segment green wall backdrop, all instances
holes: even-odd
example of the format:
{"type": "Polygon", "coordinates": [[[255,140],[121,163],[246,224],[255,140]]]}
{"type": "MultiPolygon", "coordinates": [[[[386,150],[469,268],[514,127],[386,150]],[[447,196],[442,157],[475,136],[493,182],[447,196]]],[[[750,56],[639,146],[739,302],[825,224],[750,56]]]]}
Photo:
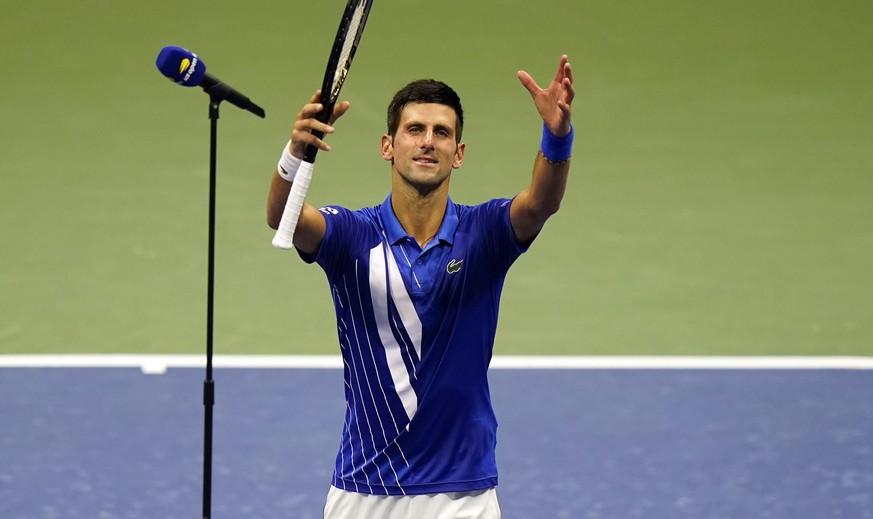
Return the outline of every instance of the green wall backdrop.
{"type": "MultiPolygon", "coordinates": [[[[467,116],[467,160],[452,180],[453,199],[464,204],[514,194],[526,185],[539,140],[538,117],[514,74],[521,68],[547,83],[562,52],[570,56],[576,79],[574,114],[577,136],[571,182],[563,206],[528,253],[513,268],[504,294],[498,354],[725,354],[872,355],[873,346],[873,3],[865,0],[810,1],[744,0],[585,1],[377,0],[344,95],[354,105],[330,140],[335,151],[321,156],[308,201],[357,207],[379,203],[388,192],[388,168],[377,153],[387,101],[406,81],[427,76],[447,81],[461,93],[467,116]]],[[[206,242],[208,171],[208,99],[200,89],[180,89],[159,75],[153,61],[163,45],[181,45],[201,54],[211,72],[245,93],[268,111],[264,121],[224,103],[219,128],[215,353],[332,353],[337,350],[332,308],[323,272],[271,247],[263,210],[269,179],[298,107],[318,87],[342,1],[93,1],[4,0],[0,6],[0,326],[0,353],[198,353],[205,347],[206,242]]]]}

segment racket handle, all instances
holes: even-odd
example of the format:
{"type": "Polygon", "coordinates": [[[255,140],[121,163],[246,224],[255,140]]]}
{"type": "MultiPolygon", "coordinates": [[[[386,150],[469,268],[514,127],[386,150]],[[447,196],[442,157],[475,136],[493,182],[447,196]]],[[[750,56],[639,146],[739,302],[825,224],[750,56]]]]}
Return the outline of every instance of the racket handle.
{"type": "Polygon", "coordinates": [[[311,180],[314,163],[303,161],[299,168],[292,184],[278,229],[272,241],[274,247],[287,250],[291,249],[293,245],[293,239],[297,224],[309,186],[311,180]]]}

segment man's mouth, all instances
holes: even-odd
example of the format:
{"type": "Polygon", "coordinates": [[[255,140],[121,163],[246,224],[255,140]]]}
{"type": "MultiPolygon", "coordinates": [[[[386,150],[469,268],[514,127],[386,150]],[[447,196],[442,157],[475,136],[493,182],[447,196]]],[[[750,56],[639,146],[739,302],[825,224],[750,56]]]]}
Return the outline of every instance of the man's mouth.
{"type": "Polygon", "coordinates": [[[417,163],[427,165],[431,165],[436,164],[439,162],[435,159],[430,157],[417,157],[412,160],[417,163]]]}

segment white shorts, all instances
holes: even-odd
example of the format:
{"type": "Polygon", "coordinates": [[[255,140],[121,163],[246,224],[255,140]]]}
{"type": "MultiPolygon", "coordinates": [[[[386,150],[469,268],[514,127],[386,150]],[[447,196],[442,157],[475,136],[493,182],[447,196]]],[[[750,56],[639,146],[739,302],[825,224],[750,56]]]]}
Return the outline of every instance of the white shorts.
{"type": "Polygon", "coordinates": [[[500,519],[501,515],[495,488],[478,491],[401,496],[372,495],[346,491],[330,486],[324,511],[324,519],[500,519]]]}

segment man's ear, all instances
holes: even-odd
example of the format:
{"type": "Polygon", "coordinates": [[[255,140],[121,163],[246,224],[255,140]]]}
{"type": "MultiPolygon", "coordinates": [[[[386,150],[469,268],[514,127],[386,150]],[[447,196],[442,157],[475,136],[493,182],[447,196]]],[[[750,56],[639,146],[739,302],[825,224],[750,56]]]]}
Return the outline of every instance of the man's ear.
{"type": "Polygon", "coordinates": [[[452,165],[454,169],[459,169],[462,165],[464,160],[465,148],[465,143],[461,142],[458,145],[455,155],[455,157],[452,165]]]}
{"type": "Polygon", "coordinates": [[[381,137],[381,154],[384,160],[389,161],[393,161],[393,138],[389,135],[386,134],[381,137]]]}

